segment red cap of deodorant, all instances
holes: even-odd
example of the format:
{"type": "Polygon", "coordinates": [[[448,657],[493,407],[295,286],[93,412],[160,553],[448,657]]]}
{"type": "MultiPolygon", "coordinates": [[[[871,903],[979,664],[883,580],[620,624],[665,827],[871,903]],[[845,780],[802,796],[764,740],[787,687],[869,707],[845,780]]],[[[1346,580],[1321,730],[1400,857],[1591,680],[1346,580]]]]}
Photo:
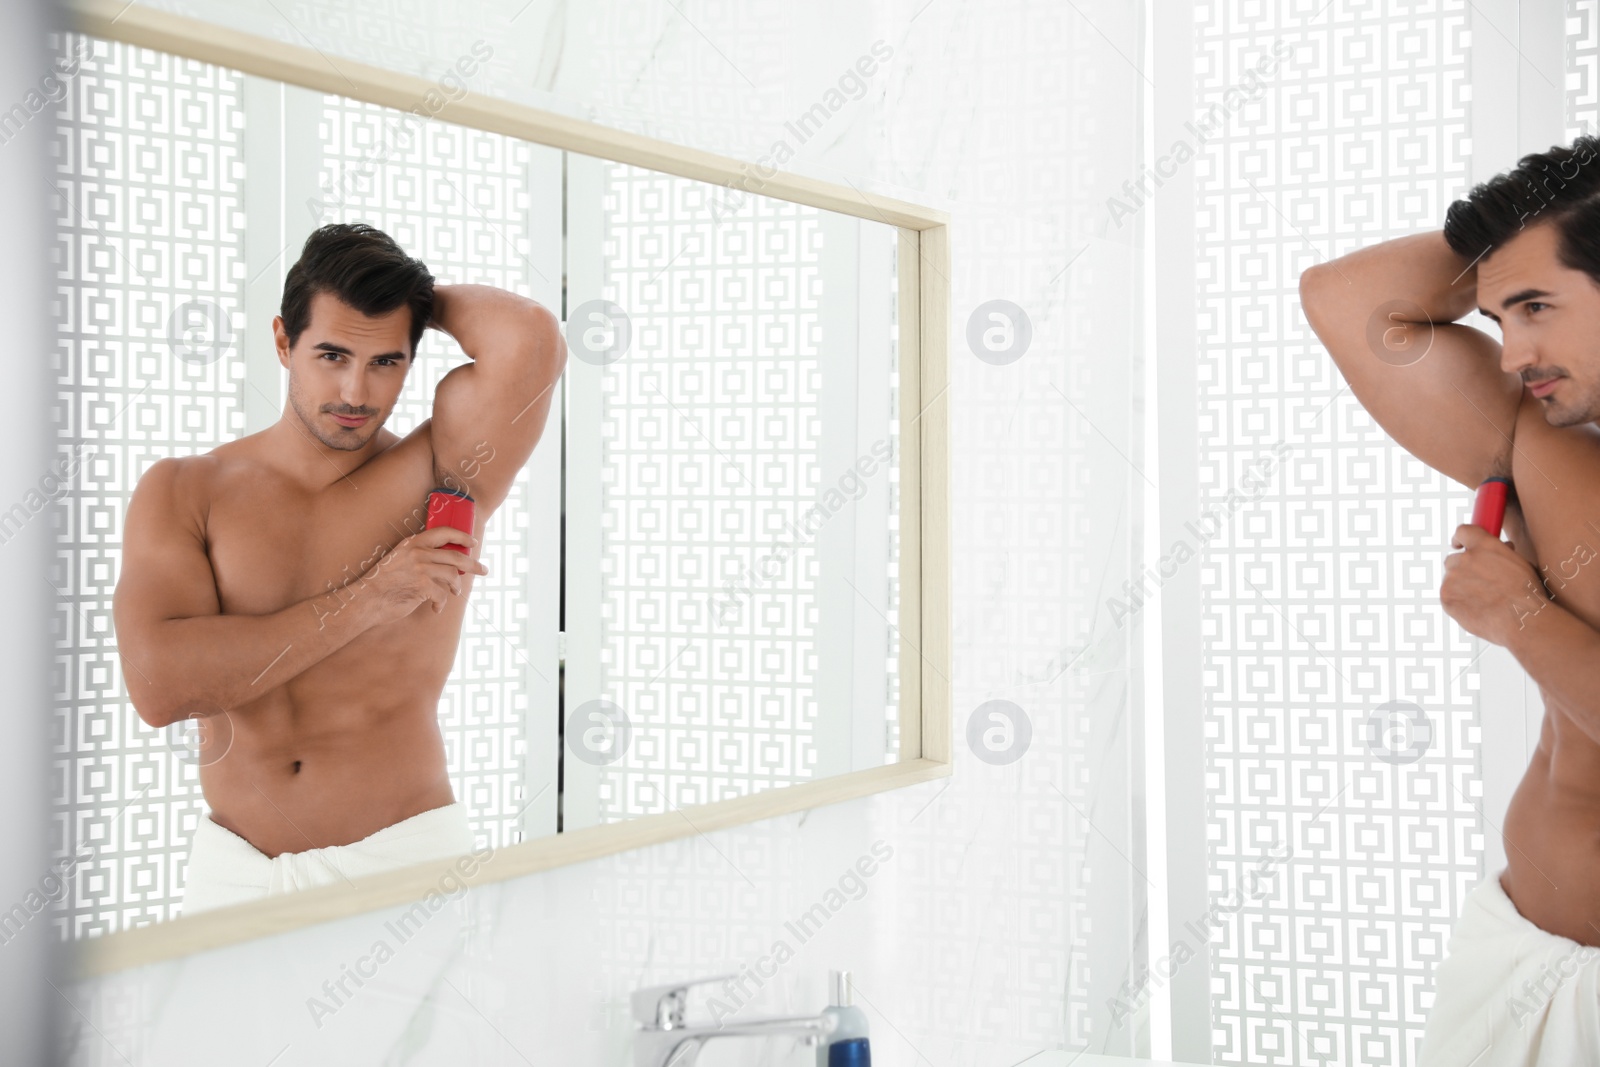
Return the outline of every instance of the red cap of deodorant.
{"type": "MultiPolygon", "coordinates": [[[[472,497],[463,492],[442,488],[430,491],[425,529],[447,526],[461,531],[471,536],[475,527],[475,505],[472,497]]],[[[470,554],[467,546],[452,543],[442,546],[466,554],[470,554]]],[[[465,574],[464,570],[458,568],[458,573],[465,574]]]]}
{"type": "Polygon", "coordinates": [[[1491,477],[1479,485],[1476,494],[1471,523],[1481,527],[1497,538],[1500,536],[1503,519],[1511,479],[1500,477],[1491,477]]]}

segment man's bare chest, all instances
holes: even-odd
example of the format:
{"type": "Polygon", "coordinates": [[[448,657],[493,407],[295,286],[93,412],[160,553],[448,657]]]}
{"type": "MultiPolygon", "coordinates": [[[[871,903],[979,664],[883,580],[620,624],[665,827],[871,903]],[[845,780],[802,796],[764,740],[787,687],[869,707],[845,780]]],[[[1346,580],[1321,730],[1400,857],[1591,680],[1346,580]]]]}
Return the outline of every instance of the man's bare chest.
{"type": "Polygon", "coordinates": [[[222,611],[231,614],[268,614],[308,598],[338,590],[353,582],[403,539],[424,529],[427,497],[433,478],[431,451],[408,438],[314,493],[288,484],[264,467],[236,457],[221,465],[212,483],[206,521],[207,545],[222,611]]]}
{"type": "Polygon", "coordinates": [[[1592,424],[1554,428],[1545,423],[1539,400],[1525,393],[1514,436],[1512,472],[1518,507],[1508,509],[1504,533],[1532,564],[1555,601],[1591,625],[1600,628],[1600,429],[1592,424]]]}

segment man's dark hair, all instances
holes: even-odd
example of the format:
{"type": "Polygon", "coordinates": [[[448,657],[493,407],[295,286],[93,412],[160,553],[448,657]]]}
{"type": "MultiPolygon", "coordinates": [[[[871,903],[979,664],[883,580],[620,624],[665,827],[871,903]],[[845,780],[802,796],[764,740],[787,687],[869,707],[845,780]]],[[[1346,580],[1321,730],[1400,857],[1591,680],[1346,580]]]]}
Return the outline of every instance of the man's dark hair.
{"type": "Polygon", "coordinates": [[[1566,268],[1585,272],[1600,285],[1600,139],[1587,135],[1577,137],[1569,147],[1554,146],[1547,152],[1522,156],[1515,168],[1474,187],[1466,199],[1454,201],[1447,210],[1444,231],[1445,240],[1457,254],[1474,263],[1535,223],[1553,222],[1558,234],[1558,258],[1566,268]]]}
{"type": "Polygon", "coordinates": [[[328,292],[365,315],[374,317],[392,311],[405,303],[411,308],[410,358],[414,360],[416,348],[432,313],[434,278],[423,263],[406,255],[394,240],[385,233],[365,223],[331,223],[318,228],[306,240],[300,258],[286,275],[280,312],[291,348],[309,324],[312,298],[317,292],[328,292]]]}

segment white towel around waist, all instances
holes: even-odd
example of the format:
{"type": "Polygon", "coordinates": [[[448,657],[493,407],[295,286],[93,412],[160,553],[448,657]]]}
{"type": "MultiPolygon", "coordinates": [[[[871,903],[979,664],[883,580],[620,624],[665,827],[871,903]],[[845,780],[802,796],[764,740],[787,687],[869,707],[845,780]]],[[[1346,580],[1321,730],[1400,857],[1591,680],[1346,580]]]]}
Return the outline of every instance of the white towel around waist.
{"type": "MultiPolygon", "coordinates": [[[[1446,957],[1436,970],[1434,1000],[1426,1024],[1417,1067],[1565,1067],[1582,1064],[1600,1064],[1600,949],[1543,930],[1519,913],[1499,882],[1503,867],[1472,889],[1450,938],[1446,957]]],[[[1592,891],[1593,887],[1573,887],[1573,892],[1592,891]]]]}
{"type": "Polygon", "coordinates": [[[268,857],[240,836],[211,820],[208,813],[200,819],[192,840],[188,860],[182,914],[187,914],[403,867],[433,859],[449,858],[473,851],[476,844],[465,805],[458,801],[411,817],[377,831],[357,842],[268,857]]]}

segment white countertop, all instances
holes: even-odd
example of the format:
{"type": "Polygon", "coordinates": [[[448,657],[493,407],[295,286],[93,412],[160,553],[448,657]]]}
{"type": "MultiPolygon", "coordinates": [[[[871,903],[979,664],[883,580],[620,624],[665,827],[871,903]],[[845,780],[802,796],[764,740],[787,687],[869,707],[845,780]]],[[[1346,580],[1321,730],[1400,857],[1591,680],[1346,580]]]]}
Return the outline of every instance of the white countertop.
{"type": "Polygon", "coordinates": [[[1209,1065],[1194,1064],[1186,1061],[1155,1060],[1131,1058],[1091,1053],[1075,1053],[1067,1051],[1049,1051],[1043,1052],[1020,1063],[1017,1067],[1091,1067],[1209,1067],[1209,1065]]]}

